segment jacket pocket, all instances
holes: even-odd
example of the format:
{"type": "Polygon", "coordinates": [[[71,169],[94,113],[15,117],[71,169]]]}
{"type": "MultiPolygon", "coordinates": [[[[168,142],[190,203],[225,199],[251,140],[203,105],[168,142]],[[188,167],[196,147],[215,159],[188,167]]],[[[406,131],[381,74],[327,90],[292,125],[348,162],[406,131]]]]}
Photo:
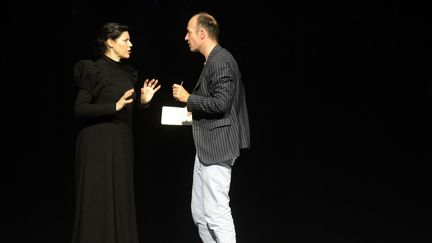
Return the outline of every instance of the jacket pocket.
{"type": "Polygon", "coordinates": [[[213,120],[215,121],[210,121],[204,125],[208,130],[213,130],[213,129],[225,126],[228,126],[232,124],[228,118],[223,118],[225,119],[213,120]]]}

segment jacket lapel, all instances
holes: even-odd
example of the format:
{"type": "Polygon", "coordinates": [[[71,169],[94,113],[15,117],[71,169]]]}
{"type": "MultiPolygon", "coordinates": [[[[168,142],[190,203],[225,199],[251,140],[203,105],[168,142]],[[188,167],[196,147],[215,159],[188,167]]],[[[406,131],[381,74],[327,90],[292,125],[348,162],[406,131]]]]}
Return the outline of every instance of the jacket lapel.
{"type": "Polygon", "coordinates": [[[197,83],[196,84],[193,90],[194,93],[198,89],[201,84],[203,79],[204,79],[204,75],[206,72],[207,68],[212,61],[214,56],[218,51],[221,47],[218,43],[213,49],[209,55],[209,56],[204,66],[197,83]]]}

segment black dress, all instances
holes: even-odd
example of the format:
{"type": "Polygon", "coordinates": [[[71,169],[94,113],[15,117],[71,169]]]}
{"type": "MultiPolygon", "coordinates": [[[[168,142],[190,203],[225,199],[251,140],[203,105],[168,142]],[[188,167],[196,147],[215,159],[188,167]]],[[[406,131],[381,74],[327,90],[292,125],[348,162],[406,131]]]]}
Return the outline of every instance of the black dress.
{"type": "Polygon", "coordinates": [[[116,112],[115,104],[126,91],[134,87],[137,76],[136,70],[129,66],[103,56],[95,62],[88,60],[80,60],[75,66],[73,71],[75,79],[79,88],[75,103],[75,115],[83,120],[83,127],[77,136],[76,151],[76,203],[75,220],[72,243],[138,243],[138,236],[136,222],[134,189],[133,182],[133,162],[134,158],[132,128],[133,103],[116,112]]]}

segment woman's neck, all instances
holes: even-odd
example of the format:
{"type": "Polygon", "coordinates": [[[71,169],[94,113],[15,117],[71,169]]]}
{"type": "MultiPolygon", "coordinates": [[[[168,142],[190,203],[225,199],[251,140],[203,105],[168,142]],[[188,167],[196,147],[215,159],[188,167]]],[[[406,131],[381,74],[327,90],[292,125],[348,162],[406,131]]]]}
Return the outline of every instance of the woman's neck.
{"type": "Polygon", "coordinates": [[[106,52],[104,55],[109,58],[116,62],[120,62],[120,58],[121,59],[118,55],[113,54],[115,53],[110,52],[106,52]]]}

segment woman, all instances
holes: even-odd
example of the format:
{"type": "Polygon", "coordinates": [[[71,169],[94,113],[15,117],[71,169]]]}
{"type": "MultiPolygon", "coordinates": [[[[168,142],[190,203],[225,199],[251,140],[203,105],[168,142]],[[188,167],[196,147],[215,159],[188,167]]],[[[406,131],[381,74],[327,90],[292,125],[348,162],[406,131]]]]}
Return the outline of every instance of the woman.
{"type": "Polygon", "coordinates": [[[138,78],[137,70],[121,61],[130,57],[132,45],[127,26],[117,23],[106,23],[101,29],[97,43],[100,56],[96,61],[82,60],[76,63],[73,73],[79,89],[75,102],[74,112],[76,116],[83,119],[84,125],[78,134],[76,146],[76,205],[75,220],[72,243],[138,243],[138,236],[136,222],[133,177],[133,163],[134,157],[132,127],[132,117],[135,103],[146,107],[160,87],[157,80],[145,80],[143,86],[134,93],[134,86],[138,78]],[[134,102],[135,95],[140,102],[134,102]]]}

